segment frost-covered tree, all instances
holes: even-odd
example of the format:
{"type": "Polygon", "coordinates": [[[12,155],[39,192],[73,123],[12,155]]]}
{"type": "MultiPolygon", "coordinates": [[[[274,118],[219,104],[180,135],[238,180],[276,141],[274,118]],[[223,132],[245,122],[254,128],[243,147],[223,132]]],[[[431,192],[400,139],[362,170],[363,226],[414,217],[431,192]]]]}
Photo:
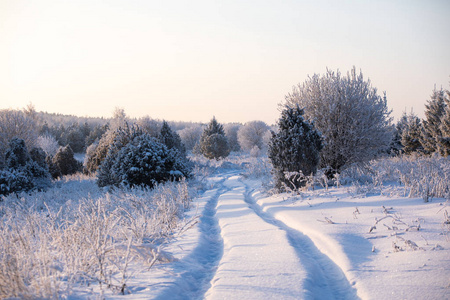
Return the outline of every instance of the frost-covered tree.
{"type": "Polygon", "coordinates": [[[101,178],[106,170],[102,169],[103,165],[100,167],[99,178],[98,182],[99,186],[113,185],[118,186],[145,186],[154,187],[155,184],[171,180],[179,180],[182,178],[190,176],[190,168],[186,161],[175,148],[170,149],[156,139],[151,137],[147,133],[143,133],[135,138],[123,147],[116,153],[110,152],[104,162],[111,166],[108,168],[109,174],[101,178]]]}
{"type": "Polygon", "coordinates": [[[225,134],[227,138],[230,149],[230,151],[234,151],[237,152],[241,150],[241,147],[238,140],[238,132],[242,125],[238,123],[228,123],[223,126],[225,134]]]}
{"type": "Polygon", "coordinates": [[[24,140],[17,138],[13,138],[9,143],[9,148],[5,154],[5,168],[0,171],[0,194],[4,195],[15,192],[28,191],[35,189],[42,189],[48,187],[50,184],[50,177],[47,168],[38,164],[35,160],[34,162],[28,151],[24,140]]]}
{"type": "Polygon", "coordinates": [[[402,153],[403,151],[403,146],[401,141],[403,132],[407,124],[408,120],[408,116],[405,111],[401,117],[396,124],[394,129],[393,132],[392,139],[390,145],[390,154],[394,155],[398,155],[402,153]]]}
{"type": "Polygon", "coordinates": [[[265,122],[261,121],[252,121],[247,123],[239,129],[238,134],[238,140],[241,147],[244,151],[250,152],[254,147],[258,147],[261,150],[265,150],[267,147],[265,143],[264,144],[264,139],[266,135],[270,128],[265,122]]]}
{"type": "Polygon", "coordinates": [[[128,118],[126,114],[124,109],[119,107],[116,107],[113,112],[113,116],[110,122],[110,125],[109,125],[112,130],[115,130],[126,125],[124,124],[127,123],[128,118]]]}
{"type": "Polygon", "coordinates": [[[10,141],[14,138],[18,138],[23,140],[28,149],[32,148],[36,145],[36,141],[38,136],[38,130],[35,118],[31,115],[18,110],[5,109],[0,111],[0,167],[4,162],[4,155],[10,141]]]}
{"type": "Polygon", "coordinates": [[[297,104],[304,109],[306,119],[313,121],[316,127],[323,135],[325,142],[324,148],[321,152],[321,160],[320,167],[328,169],[327,175],[331,176],[336,172],[338,172],[350,164],[370,160],[381,153],[386,152],[390,144],[392,131],[390,112],[387,107],[386,97],[380,97],[372,86],[370,80],[365,81],[362,72],[358,74],[355,67],[343,77],[339,71],[335,72],[330,70],[323,76],[316,74],[308,78],[305,82],[294,87],[292,92],[286,96],[286,103],[293,108],[297,104]]]}
{"type": "Polygon", "coordinates": [[[37,146],[43,150],[46,154],[48,156],[54,156],[59,148],[59,144],[58,143],[54,137],[50,135],[42,135],[38,137],[37,142],[37,146]]]}
{"type": "Polygon", "coordinates": [[[60,147],[55,155],[52,159],[55,169],[53,170],[57,172],[52,173],[53,178],[62,177],[60,176],[73,174],[81,170],[82,167],[80,162],[77,161],[74,157],[74,153],[69,144],[63,147],[60,147]]]}
{"type": "MultiPolygon", "coordinates": [[[[145,133],[136,125],[128,125],[128,123],[125,123],[124,127],[120,127],[114,131],[112,143],[107,147],[106,155],[100,162],[97,172],[97,184],[100,186],[105,186],[114,184],[115,179],[111,177],[113,174],[111,170],[113,164],[118,152],[124,147],[138,136],[139,136],[145,133]]],[[[97,150],[100,146],[101,139],[97,148],[97,150]]],[[[103,155],[104,149],[100,149],[103,155]]]]}
{"type": "Polygon", "coordinates": [[[402,130],[401,143],[403,147],[403,152],[406,154],[410,154],[414,152],[423,152],[424,150],[420,141],[421,137],[422,126],[421,121],[412,111],[409,115],[406,115],[406,121],[402,130]]]}
{"type": "Polygon", "coordinates": [[[183,144],[179,135],[175,132],[174,132],[166,121],[163,121],[161,129],[158,137],[159,141],[165,145],[170,149],[174,148],[178,150],[180,154],[185,156],[186,152],[186,150],[183,144]]]}
{"type": "Polygon", "coordinates": [[[283,190],[287,187],[290,189],[297,189],[305,184],[305,176],[309,176],[315,172],[319,163],[320,156],[320,152],[322,148],[322,138],[318,131],[315,129],[313,124],[304,119],[304,111],[298,105],[294,105],[294,107],[286,106],[282,112],[278,124],[278,133],[272,132],[272,137],[269,143],[268,152],[268,156],[272,163],[276,182],[276,186],[279,190],[283,190]]]}
{"type": "Polygon", "coordinates": [[[426,109],[425,114],[426,119],[422,121],[422,132],[421,136],[420,141],[426,153],[432,153],[438,150],[438,141],[442,138],[441,125],[441,119],[444,115],[446,106],[445,99],[445,94],[443,89],[439,90],[434,89],[432,94],[430,98],[425,105],[426,109]]]}
{"type": "Polygon", "coordinates": [[[153,119],[148,116],[141,118],[137,120],[136,125],[151,136],[152,137],[157,138],[160,133],[162,125],[160,121],[153,119]]]}
{"type": "Polygon", "coordinates": [[[223,127],[213,116],[213,118],[204,130],[201,137],[199,145],[200,151],[206,158],[212,159],[216,159],[216,160],[227,157],[229,155],[230,151],[227,138],[224,131],[223,127]]]}
{"type": "Polygon", "coordinates": [[[97,144],[90,145],[89,151],[86,151],[86,155],[84,164],[84,168],[87,173],[92,174],[96,172],[103,161],[106,158],[108,150],[111,147],[118,132],[117,130],[113,130],[109,129],[101,138],[97,144]]]}
{"type": "Polygon", "coordinates": [[[442,156],[447,157],[450,153],[450,91],[447,90],[446,93],[447,95],[445,99],[446,105],[445,111],[442,117],[441,118],[440,131],[441,129],[441,136],[437,144],[439,152],[442,156]]]}
{"type": "Polygon", "coordinates": [[[192,151],[197,144],[199,143],[203,130],[202,126],[198,125],[194,126],[187,127],[179,131],[178,132],[179,135],[183,143],[188,151],[192,151]]]}

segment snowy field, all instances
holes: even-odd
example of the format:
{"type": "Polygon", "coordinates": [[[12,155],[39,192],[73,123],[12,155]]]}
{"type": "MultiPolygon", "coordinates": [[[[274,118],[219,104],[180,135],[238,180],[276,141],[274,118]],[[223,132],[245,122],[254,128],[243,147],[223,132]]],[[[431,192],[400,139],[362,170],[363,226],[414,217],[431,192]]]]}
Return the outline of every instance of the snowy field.
{"type": "MultiPolygon", "coordinates": [[[[178,261],[157,266],[148,274],[142,273],[136,278],[135,287],[129,286],[132,299],[406,299],[450,299],[450,243],[447,202],[442,199],[435,199],[430,203],[424,203],[423,199],[394,196],[395,192],[402,193],[399,187],[386,188],[390,195],[357,194],[354,187],[349,186],[314,189],[297,195],[284,194],[269,196],[261,191],[261,182],[257,180],[247,180],[237,171],[228,170],[210,178],[211,189],[195,201],[195,208],[190,214],[201,213],[200,222],[176,241],[169,249],[178,261]]],[[[124,296],[114,296],[118,300],[124,296]]]]}
{"type": "MultiPolygon", "coordinates": [[[[139,260],[129,259],[131,251],[116,252],[116,269],[110,268],[111,282],[123,283],[123,296],[117,285],[113,286],[100,285],[95,280],[74,282],[69,290],[62,288],[68,280],[63,273],[51,273],[59,275],[59,297],[71,299],[325,299],[450,299],[450,220],[448,214],[450,207],[444,198],[434,198],[426,204],[422,198],[405,196],[405,187],[397,184],[369,188],[358,184],[347,184],[340,186],[316,186],[297,193],[268,194],[263,187],[263,180],[247,178],[239,168],[229,165],[206,175],[202,191],[193,200],[168,241],[161,245],[159,259],[139,260]]],[[[86,191],[92,199],[100,199],[118,207],[127,196],[107,196],[87,179],[61,182],[59,188],[74,192],[71,197],[61,201],[84,202],[84,191],[76,193],[77,187],[86,191]]],[[[156,250],[145,244],[146,239],[139,240],[139,249],[156,250]]],[[[133,242],[124,239],[119,245],[124,249],[133,242]]],[[[144,225],[135,218],[128,225],[144,225]]],[[[55,214],[63,209],[53,202],[55,214]]],[[[116,240],[124,235],[110,233],[116,240]]],[[[143,214],[141,218],[159,218],[143,214]]],[[[55,196],[68,194],[53,191],[55,196]]],[[[138,213],[134,208],[127,208],[129,212],[138,213]]],[[[136,195],[134,205],[140,199],[136,195]]],[[[3,209],[3,217],[9,212],[3,209]]],[[[140,197],[150,197],[144,193],[140,197]]]]}

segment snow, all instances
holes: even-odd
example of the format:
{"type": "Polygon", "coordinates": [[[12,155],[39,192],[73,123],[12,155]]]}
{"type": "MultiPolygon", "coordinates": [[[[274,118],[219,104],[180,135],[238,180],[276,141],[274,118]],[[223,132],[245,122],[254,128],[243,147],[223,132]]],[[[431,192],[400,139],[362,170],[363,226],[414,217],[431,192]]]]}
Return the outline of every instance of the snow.
{"type": "Polygon", "coordinates": [[[186,215],[189,219],[200,214],[197,224],[187,231],[166,249],[176,257],[176,261],[158,265],[149,271],[138,274],[128,287],[131,294],[126,296],[108,295],[108,298],[153,299],[423,299],[450,299],[450,244],[447,230],[443,221],[447,203],[442,199],[434,199],[432,203],[424,203],[422,199],[379,195],[356,197],[351,194],[348,187],[318,189],[297,195],[283,194],[269,196],[261,191],[261,182],[257,180],[246,180],[235,170],[222,170],[221,174],[209,178],[209,189],[193,203],[194,208],[186,215]],[[395,253],[393,244],[402,250],[395,253]]]}
{"type": "Polygon", "coordinates": [[[206,178],[205,191],[198,196],[185,216],[186,230],[164,248],[165,260],[149,269],[135,263],[129,266],[131,276],[127,282],[126,295],[120,295],[109,289],[100,292],[98,286],[75,286],[69,299],[86,299],[100,294],[107,299],[450,299],[450,225],[445,223],[449,203],[439,197],[428,203],[424,203],[423,199],[402,197],[398,186],[386,187],[389,193],[355,194],[350,186],[322,188],[291,194],[268,195],[261,189],[262,181],[246,179],[235,166],[229,166],[206,178]]]}

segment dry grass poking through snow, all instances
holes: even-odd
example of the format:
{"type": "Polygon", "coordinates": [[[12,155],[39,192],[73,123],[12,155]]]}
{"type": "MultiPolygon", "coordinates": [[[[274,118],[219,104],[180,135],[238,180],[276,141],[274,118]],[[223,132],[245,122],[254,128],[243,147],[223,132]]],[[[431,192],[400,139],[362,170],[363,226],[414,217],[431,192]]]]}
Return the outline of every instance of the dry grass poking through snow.
{"type": "Polygon", "coordinates": [[[153,190],[138,188],[127,190],[112,190],[108,191],[98,188],[92,178],[80,175],[66,177],[56,183],[56,187],[44,192],[3,197],[0,206],[0,298],[16,297],[23,298],[59,298],[69,295],[74,287],[97,285],[97,292],[102,293],[105,288],[112,289],[119,293],[125,293],[127,282],[132,275],[129,270],[138,270],[148,269],[159,260],[171,260],[170,255],[166,255],[162,249],[167,241],[181,229],[180,218],[191,202],[191,192],[186,182],[168,183],[160,185],[153,190]]]}

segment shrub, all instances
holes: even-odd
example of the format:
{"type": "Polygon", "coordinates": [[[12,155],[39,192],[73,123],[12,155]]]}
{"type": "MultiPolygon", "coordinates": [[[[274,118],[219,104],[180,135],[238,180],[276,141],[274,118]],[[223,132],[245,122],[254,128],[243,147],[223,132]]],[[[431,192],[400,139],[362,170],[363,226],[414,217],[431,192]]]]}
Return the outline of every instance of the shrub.
{"type": "Polygon", "coordinates": [[[320,135],[312,123],[305,120],[303,116],[304,112],[297,104],[294,108],[286,106],[282,113],[278,123],[278,133],[272,132],[272,137],[269,144],[268,154],[273,166],[276,184],[276,188],[280,190],[293,189],[295,190],[304,185],[306,176],[313,174],[316,170],[319,162],[319,155],[322,148],[322,140],[320,135]]]}

